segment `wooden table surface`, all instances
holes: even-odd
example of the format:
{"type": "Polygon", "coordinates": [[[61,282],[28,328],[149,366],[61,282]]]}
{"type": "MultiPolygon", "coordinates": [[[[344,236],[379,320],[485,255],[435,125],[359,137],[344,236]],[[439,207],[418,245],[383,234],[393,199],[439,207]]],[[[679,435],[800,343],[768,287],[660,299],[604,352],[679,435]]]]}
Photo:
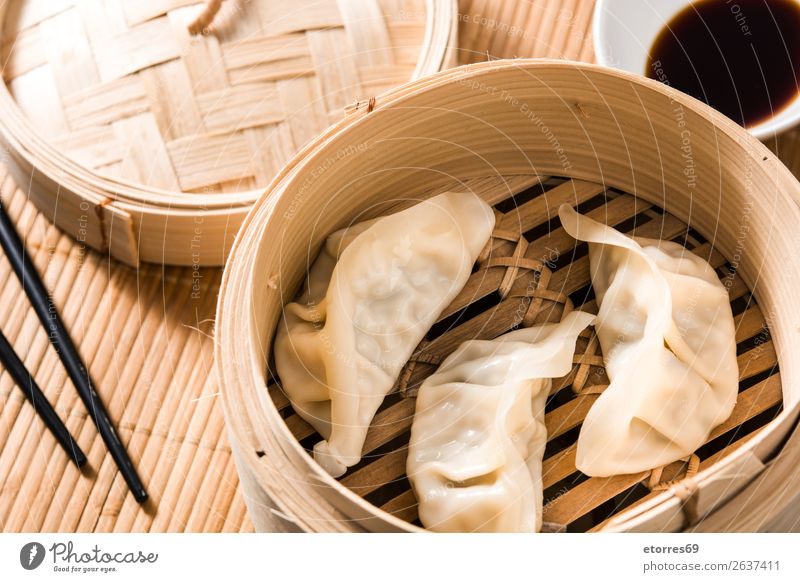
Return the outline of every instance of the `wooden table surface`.
{"type": "MultiPolygon", "coordinates": [[[[69,463],[4,370],[0,376],[0,527],[5,531],[252,531],[227,439],[213,370],[212,343],[214,308],[222,271],[216,268],[193,269],[146,265],[134,270],[84,247],[48,223],[0,165],[0,193],[26,242],[93,376],[126,445],[149,489],[150,499],[143,507],[134,502],[75,392],[4,257],[0,257],[0,324],[89,458],[90,469],[80,472],[69,463]]],[[[461,0],[459,61],[463,63],[515,56],[541,56],[592,61],[590,31],[593,0],[461,0]]],[[[795,172],[800,171],[800,138],[794,130],[770,145],[795,172]]]]}

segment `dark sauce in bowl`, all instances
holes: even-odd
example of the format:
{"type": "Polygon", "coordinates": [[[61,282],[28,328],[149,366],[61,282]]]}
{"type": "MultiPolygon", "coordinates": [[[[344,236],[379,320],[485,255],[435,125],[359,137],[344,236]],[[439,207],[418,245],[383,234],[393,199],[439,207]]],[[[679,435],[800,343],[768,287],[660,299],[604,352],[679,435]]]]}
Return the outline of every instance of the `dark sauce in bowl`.
{"type": "Polygon", "coordinates": [[[755,126],[777,114],[797,97],[800,74],[800,3],[796,0],[701,0],[688,6],[673,18],[659,34],[651,49],[646,76],[670,85],[705,102],[745,127],[755,126]]]}

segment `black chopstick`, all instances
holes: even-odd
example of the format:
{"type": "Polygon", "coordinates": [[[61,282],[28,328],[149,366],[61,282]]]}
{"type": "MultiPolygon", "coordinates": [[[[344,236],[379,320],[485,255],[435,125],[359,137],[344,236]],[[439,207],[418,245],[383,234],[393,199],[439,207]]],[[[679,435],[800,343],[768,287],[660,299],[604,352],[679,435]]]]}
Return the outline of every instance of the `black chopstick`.
{"type": "Polygon", "coordinates": [[[0,243],[38,316],[48,335],[50,341],[60,358],[81,399],[93,420],[114,461],[138,503],[147,500],[147,493],[136,471],[109,418],[106,410],[93,386],[89,374],[68,334],[55,306],[35,268],[26,257],[25,248],[1,200],[0,203],[0,243]]]}
{"type": "Polygon", "coordinates": [[[42,420],[72,461],[80,468],[87,462],[86,457],[61,420],[22,361],[16,353],[4,334],[0,330],[0,360],[15,382],[21,389],[33,406],[35,411],[42,420]]]}

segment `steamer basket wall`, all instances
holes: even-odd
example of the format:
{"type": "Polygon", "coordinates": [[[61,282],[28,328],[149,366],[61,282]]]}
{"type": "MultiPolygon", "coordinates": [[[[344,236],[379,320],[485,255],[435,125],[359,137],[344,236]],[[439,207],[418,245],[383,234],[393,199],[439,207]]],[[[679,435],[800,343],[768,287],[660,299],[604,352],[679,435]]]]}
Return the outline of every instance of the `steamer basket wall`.
{"type": "MultiPolygon", "coordinates": [[[[218,307],[216,359],[227,423],[250,513],[258,529],[321,531],[411,531],[419,529],[369,503],[322,471],[301,447],[278,412],[266,386],[273,336],[284,306],[303,282],[309,257],[313,259],[326,235],[355,219],[383,213],[401,202],[460,180],[509,177],[508,185],[520,176],[560,176],[614,188],[663,209],[700,233],[729,261],[736,257],[737,272],[752,291],[769,325],[779,364],[784,407],[774,420],[721,460],[631,510],[620,512],[601,526],[607,530],[678,530],[714,512],[726,512],[725,501],[757,477],[764,480],[777,466],[766,468],[796,423],[800,393],[800,308],[795,298],[800,279],[795,239],[800,226],[800,184],[765,147],[732,122],[698,102],[657,83],[601,67],[560,61],[520,60],[478,64],[452,70],[406,85],[379,98],[371,112],[360,111],[296,156],[248,215],[226,268],[218,307]]],[[[780,457],[800,460],[798,441],[789,440],[780,457]]],[[[767,499],[750,499],[749,503],[772,507],[767,499]]]]}

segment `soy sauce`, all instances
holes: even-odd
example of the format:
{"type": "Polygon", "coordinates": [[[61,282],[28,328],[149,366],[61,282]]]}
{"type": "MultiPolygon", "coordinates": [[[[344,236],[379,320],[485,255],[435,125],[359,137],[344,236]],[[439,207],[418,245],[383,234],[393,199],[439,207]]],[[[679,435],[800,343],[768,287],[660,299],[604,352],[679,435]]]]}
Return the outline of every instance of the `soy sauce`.
{"type": "Polygon", "coordinates": [[[657,37],[650,52],[650,61],[645,74],[700,99],[745,127],[752,127],[775,115],[797,97],[800,77],[800,2],[793,0],[701,0],[690,5],[672,19],[657,37]]]}

